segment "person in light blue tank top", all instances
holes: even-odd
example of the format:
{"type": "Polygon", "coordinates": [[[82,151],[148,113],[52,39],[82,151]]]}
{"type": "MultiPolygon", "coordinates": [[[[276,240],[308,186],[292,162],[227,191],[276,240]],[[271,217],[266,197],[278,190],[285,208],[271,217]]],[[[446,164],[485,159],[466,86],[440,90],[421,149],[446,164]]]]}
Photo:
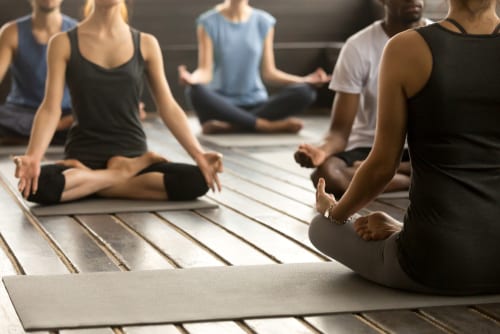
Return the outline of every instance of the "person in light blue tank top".
{"type": "MultiPolygon", "coordinates": [[[[7,24],[2,28],[0,36],[0,82],[9,68],[10,70],[12,85],[5,104],[0,106],[0,142],[5,144],[26,142],[30,134],[34,117],[37,109],[43,101],[47,68],[46,57],[48,40],[57,32],[69,30],[77,24],[75,20],[60,13],[60,1],[53,5],[48,6],[39,0],[31,0],[33,10],[32,14],[20,18],[7,24]]],[[[71,109],[71,100],[66,87],[62,103],[63,117],[58,127],[58,131],[54,138],[54,142],[64,142],[67,129],[72,124],[71,109]]]]}
{"type": "Polygon", "coordinates": [[[303,124],[297,119],[290,117],[303,111],[314,101],[316,94],[314,86],[328,82],[328,76],[321,68],[306,76],[296,76],[281,71],[276,68],[274,60],[273,45],[275,18],[265,11],[250,7],[247,0],[226,0],[225,2],[202,14],[197,20],[199,62],[198,67],[193,73],[189,73],[184,65],[179,66],[180,82],[188,86],[187,93],[188,99],[198,116],[204,133],[231,132],[238,130],[264,132],[298,132],[303,124]],[[285,86],[276,96],[269,97],[260,73],[267,82],[285,86]]]}

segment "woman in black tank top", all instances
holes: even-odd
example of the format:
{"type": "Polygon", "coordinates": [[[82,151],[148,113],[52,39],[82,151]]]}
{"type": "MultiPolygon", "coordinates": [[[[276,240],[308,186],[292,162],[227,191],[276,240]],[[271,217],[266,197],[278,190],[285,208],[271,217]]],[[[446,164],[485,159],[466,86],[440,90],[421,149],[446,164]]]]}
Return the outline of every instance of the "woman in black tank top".
{"type": "Polygon", "coordinates": [[[430,293],[461,294],[500,293],[500,247],[500,151],[500,63],[500,20],[495,11],[496,0],[450,0],[450,9],[446,21],[396,35],[386,46],[380,69],[378,122],[374,146],[369,156],[356,173],[345,195],[338,201],[325,192],[324,179],[319,183],[316,206],[321,215],[314,219],[309,230],[311,240],[321,251],[349,267],[368,279],[390,287],[430,293]],[[402,224],[381,211],[363,217],[353,216],[383,190],[397,170],[406,135],[411,158],[412,176],[409,198],[410,203],[402,224]]]}
{"type": "Polygon", "coordinates": [[[191,200],[206,193],[208,188],[221,190],[217,175],[222,169],[221,154],[214,152],[205,152],[191,132],[184,113],[172,97],[164,74],[161,51],[155,37],[131,29],[126,22],[126,8],[124,0],[87,0],[88,17],[73,30],[55,36],[48,46],[48,78],[45,98],[37,113],[26,155],[14,158],[16,165],[16,175],[19,179],[19,189],[28,200],[40,203],[54,203],[74,200],[91,195],[137,199],[167,200],[191,200]],[[138,108],[142,91],[144,73],[148,78],[161,118],[180,143],[196,162],[197,166],[171,163],[162,157],[147,150],[145,135],[139,118],[138,108]],[[65,80],[71,92],[75,122],[71,128],[65,148],[66,160],[57,164],[40,166],[40,162],[55,130],[61,111],[60,105],[65,80]]]}

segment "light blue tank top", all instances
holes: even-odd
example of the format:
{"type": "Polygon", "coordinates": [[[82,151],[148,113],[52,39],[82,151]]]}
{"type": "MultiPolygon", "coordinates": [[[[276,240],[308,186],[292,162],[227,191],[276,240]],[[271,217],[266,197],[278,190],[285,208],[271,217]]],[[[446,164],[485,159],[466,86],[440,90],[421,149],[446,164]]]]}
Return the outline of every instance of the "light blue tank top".
{"type": "MultiPolygon", "coordinates": [[[[16,21],[18,30],[18,48],[16,54],[10,67],[10,71],[12,78],[12,84],[10,92],[6,100],[9,103],[26,107],[37,109],[44,98],[47,69],[47,44],[40,44],[33,35],[32,30],[32,17],[29,15],[20,18],[16,21]]],[[[66,31],[77,25],[77,22],[71,18],[63,15],[62,31],[66,31]]],[[[71,103],[69,93],[66,86],[62,103],[62,109],[68,111],[71,109],[71,103]]]]}
{"type": "Polygon", "coordinates": [[[260,75],[260,69],[264,46],[264,41],[269,31],[275,24],[275,18],[262,10],[253,9],[248,20],[240,23],[233,23],[228,20],[214,8],[200,16],[197,20],[197,24],[202,26],[212,40],[213,48],[214,68],[213,79],[210,83],[209,87],[227,98],[231,103],[241,106],[255,105],[268,99],[268,95],[260,75]]]}

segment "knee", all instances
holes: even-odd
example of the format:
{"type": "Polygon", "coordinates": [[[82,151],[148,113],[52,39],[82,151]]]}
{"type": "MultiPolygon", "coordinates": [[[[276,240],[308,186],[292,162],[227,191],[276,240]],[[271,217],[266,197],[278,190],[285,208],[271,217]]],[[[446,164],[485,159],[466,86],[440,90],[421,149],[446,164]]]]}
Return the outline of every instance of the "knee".
{"type": "Polygon", "coordinates": [[[325,237],[325,224],[327,224],[328,223],[326,219],[321,215],[317,215],[311,222],[309,227],[308,232],[309,239],[311,242],[318,250],[323,251],[323,246],[324,242],[323,241],[325,237]]]}
{"type": "Polygon", "coordinates": [[[62,193],[64,189],[65,185],[65,178],[62,172],[66,167],[53,165],[55,166],[48,166],[42,167],[41,173],[39,177],[38,184],[38,188],[36,193],[30,194],[27,200],[36,203],[46,205],[56,204],[60,203],[62,193]]]}
{"type": "Polygon", "coordinates": [[[174,173],[165,174],[164,179],[166,191],[168,195],[168,199],[174,201],[184,201],[193,200],[207,193],[208,187],[204,177],[200,169],[196,166],[184,164],[175,164],[177,171],[174,173]]]}
{"type": "Polygon", "coordinates": [[[346,178],[344,174],[340,169],[329,166],[325,163],[317,167],[317,168],[311,175],[311,181],[316,189],[320,178],[324,178],[326,186],[325,187],[326,192],[331,193],[338,199],[343,195],[347,188],[349,182],[346,178]]]}

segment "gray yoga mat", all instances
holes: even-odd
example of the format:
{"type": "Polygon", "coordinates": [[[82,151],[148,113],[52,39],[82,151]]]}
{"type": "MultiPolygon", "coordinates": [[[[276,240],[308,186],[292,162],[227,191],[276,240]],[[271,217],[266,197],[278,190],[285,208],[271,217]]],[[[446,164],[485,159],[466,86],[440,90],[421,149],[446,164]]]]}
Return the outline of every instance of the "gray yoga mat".
{"type": "MultiPolygon", "coordinates": [[[[201,199],[190,201],[159,201],[137,200],[96,198],[92,198],[53,205],[38,205],[24,201],[25,204],[35,216],[51,216],[89,214],[110,214],[115,213],[138,212],[165,211],[202,209],[217,208],[217,204],[201,199]]],[[[11,185],[12,190],[17,192],[17,180],[14,176],[15,167],[11,160],[0,160],[0,178],[2,178],[11,185]]]]}
{"type": "Polygon", "coordinates": [[[409,192],[407,191],[394,191],[396,192],[391,192],[383,193],[378,196],[379,199],[408,199],[409,197],[409,192]]]}
{"type": "Polygon", "coordinates": [[[198,139],[203,142],[217,145],[223,147],[249,147],[272,146],[298,145],[302,143],[310,143],[318,140],[318,136],[302,130],[299,134],[263,134],[259,133],[237,134],[204,135],[198,135],[198,139]]]}
{"type": "Polygon", "coordinates": [[[48,276],[12,276],[2,278],[25,330],[44,330],[57,328],[96,327],[221,320],[268,317],[292,316],[394,309],[409,309],[432,306],[475,304],[500,302],[500,296],[449,297],[415,294],[389,289],[369,282],[356,275],[338,263],[321,263],[261,265],[256,266],[214,267],[133,272],[122,272],[48,276]]]}
{"type": "Polygon", "coordinates": [[[45,216],[75,215],[90,214],[108,214],[115,213],[138,212],[167,211],[218,208],[217,204],[200,199],[192,201],[154,201],[140,200],[110,199],[96,198],[94,199],[85,199],[71,202],[45,206],[39,205],[35,205],[31,206],[31,212],[38,217],[45,216]]]}

